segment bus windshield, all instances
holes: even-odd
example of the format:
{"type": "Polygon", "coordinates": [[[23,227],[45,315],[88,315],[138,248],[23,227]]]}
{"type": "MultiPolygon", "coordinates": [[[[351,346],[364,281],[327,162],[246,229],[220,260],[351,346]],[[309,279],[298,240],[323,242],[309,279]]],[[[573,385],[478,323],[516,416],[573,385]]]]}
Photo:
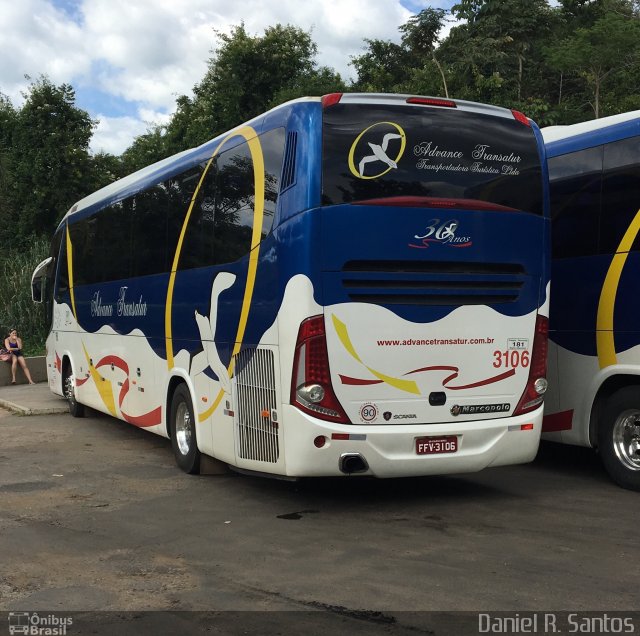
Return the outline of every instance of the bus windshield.
{"type": "Polygon", "coordinates": [[[518,120],[450,108],[430,108],[408,105],[339,103],[324,110],[323,141],[323,205],[365,202],[378,203],[393,197],[394,205],[413,205],[419,207],[440,207],[477,209],[516,210],[542,215],[541,164],[536,140],[532,129],[518,120]]]}

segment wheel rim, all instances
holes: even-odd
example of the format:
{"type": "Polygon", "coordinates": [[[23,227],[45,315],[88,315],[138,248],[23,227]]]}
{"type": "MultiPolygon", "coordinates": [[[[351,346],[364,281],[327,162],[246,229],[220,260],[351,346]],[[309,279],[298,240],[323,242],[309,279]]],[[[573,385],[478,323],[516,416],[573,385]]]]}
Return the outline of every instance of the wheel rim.
{"type": "Polygon", "coordinates": [[[75,403],[75,383],[73,375],[67,375],[65,382],[65,396],[69,403],[72,408],[75,403]]]}
{"type": "Polygon", "coordinates": [[[635,471],[640,471],[640,410],[630,410],[622,413],[617,419],[613,428],[612,439],[614,451],[620,462],[628,469],[635,471]]]}
{"type": "Polygon", "coordinates": [[[175,418],[175,432],[177,445],[181,454],[186,456],[189,452],[191,447],[192,434],[191,417],[189,410],[185,402],[180,402],[177,407],[175,418]]]}

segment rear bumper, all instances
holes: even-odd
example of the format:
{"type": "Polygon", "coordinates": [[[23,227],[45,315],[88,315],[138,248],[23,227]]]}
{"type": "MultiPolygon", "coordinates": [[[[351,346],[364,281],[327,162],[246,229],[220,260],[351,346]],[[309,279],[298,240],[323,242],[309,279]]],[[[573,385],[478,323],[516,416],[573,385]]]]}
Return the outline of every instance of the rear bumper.
{"type": "Polygon", "coordinates": [[[358,454],[365,460],[368,470],[359,474],[385,478],[475,472],[487,467],[523,463],[533,461],[538,449],[542,425],[543,407],[524,416],[484,420],[423,425],[380,425],[376,426],[334,425],[314,419],[287,404],[284,408],[284,446],[286,475],[298,477],[309,476],[339,476],[344,474],[340,469],[340,458],[345,454],[358,454]],[[456,453],[418,455],[416,451],[416,438],[437,436],[458,436],[458,449],[456,453]],[[330,439],[333,433],[356,435],[355,439],[330,439]],[[323,448],[317,448],[313,442],[318,435],[326,438],[323,448]],[[534,424],[532,429],[522,430],[520,426],[534,424]]]}

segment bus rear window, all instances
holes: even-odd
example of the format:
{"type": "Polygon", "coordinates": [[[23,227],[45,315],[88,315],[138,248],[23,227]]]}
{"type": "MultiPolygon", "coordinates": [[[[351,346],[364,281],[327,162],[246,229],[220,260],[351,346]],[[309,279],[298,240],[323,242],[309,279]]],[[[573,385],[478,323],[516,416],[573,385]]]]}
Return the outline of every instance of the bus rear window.
{"type": "Polygon", "coordinates": [[[358,104],[338,104],[324,111],[323,136],[323,205],[365,202],[380,204],[383,200],[414,201],[423,207],[460,206],[482,209],[513,210],[542,214],[542,175],[536,140],[532,129],[515,120],[457,109],[440,109],[411,106],[358,104]]]}

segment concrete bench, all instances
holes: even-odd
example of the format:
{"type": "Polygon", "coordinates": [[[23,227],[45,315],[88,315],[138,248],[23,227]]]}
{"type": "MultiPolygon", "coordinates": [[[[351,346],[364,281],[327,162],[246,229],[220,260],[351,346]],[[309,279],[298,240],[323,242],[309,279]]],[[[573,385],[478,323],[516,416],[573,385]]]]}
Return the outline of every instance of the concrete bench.
{"type": "MultiPolygon", "coordinates": [[[[26,358],[26,362],[34,382],[47,382],[46,361],[45,355],[36,357],[30,357],[26,358]]],[[[0,386],[11,385],[11,362],[0,362],[0,386]]],[[[16,380],[17,384],[26,384],[27,380],[21,367],[19,365],[16,371],[16,380]]]]}

